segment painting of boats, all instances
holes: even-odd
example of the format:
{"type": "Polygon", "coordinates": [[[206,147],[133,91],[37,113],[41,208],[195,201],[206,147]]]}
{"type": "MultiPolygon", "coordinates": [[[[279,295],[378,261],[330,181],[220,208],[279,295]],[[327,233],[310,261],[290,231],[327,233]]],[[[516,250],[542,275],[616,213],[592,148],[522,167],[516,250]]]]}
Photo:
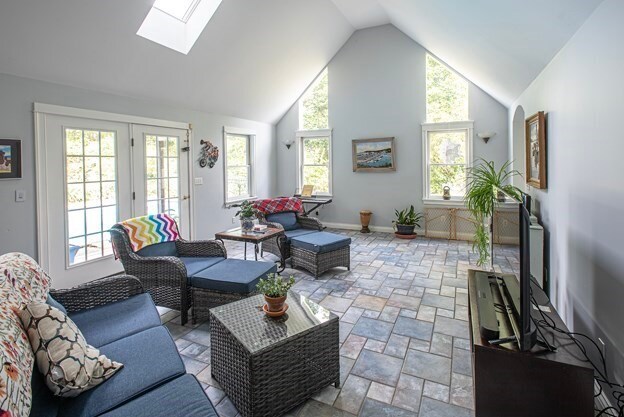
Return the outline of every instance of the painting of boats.
{"type": "Polygon", "coordinates": [[[371,139],[363,139],[353,140],[353,172],[381,172],[396,171],[395,160],[394,137],[389,138],[371,139]]]}

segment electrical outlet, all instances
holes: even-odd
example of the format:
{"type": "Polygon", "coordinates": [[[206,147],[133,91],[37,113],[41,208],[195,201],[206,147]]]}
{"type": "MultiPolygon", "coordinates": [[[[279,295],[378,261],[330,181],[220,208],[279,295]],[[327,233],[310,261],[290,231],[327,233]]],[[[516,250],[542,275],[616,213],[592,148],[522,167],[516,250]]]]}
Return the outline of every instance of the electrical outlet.
{"type": "Polygon", "coordinates": [[[16,190],[15,193],[15,201],[18,202],[25,202],[26,198],[26,191],[24,190],[16,190]]]}
{"type": "Polygon", "coordinates": [[[203,177],[198,177],[194,178],[194,184],[197,185],[203,185],[203,177]]]}

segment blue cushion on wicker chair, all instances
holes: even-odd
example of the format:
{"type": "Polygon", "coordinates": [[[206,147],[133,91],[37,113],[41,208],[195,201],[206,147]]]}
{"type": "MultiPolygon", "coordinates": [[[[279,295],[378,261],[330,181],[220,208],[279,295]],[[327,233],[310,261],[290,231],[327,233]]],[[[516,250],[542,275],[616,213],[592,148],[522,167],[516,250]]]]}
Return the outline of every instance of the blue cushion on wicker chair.
{"type": "Polygon", "coordinates": [[[199,288],[231,293],[246,294],[253,292],[259,279],[264,278],[270,273],[274,273],[278,270],[276,264],[269,262],[245,261],[237,259],[227,259],[213,266],[202,271],[191,277],[191,286],[199,288]]]}
{"type": "Polygon", "coordinates": [[[200,272],[205,269],[210,267],[226,259],[222,257],[180,257],[179,259],[183,262],[186,268],[187,272],[187,276],[190,277],[200,272]]]}
{"type": "Polygon", "coordinates": [[[178,254],[175,241],[159,243],[147,246],[136,252],[137,255],[144,257],[170,256],[178,257],[178,254]]]}
{"type": "Polygon", "coordinates": [[[294,247],[305,249],[312,252],[319,253],[327,253],[344,247],[350,245],[351,241],[351,238],[327,232],[318,232],[296,237],[291,240],[291,245],[294,247]]]}
{"type": "Polygon", "coordinates": [[[269,222],[278,223],[282,225],[285,231],[288,231],[300,229],[301,227],[298,222],[296,214],[293,212],[282,212],[280,213],[268,214],[265,219],[269,222]]]}

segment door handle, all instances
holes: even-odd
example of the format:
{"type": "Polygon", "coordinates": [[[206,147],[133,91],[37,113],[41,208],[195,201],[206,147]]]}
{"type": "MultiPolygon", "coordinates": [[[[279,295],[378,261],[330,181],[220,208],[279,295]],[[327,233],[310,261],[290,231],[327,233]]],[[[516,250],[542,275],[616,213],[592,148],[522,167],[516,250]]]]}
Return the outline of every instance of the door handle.
{"type": "Polygon", "coordinates": [[[186,195],[182,197],[182,200],[188,200],[190,199],[190,195],[186,195]]]}

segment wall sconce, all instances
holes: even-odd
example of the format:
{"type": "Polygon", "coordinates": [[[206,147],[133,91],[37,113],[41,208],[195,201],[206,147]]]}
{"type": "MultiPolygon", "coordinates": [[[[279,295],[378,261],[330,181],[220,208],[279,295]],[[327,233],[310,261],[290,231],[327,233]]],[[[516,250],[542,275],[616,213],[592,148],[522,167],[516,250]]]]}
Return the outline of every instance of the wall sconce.
{"type": "Polygon", "coordinates": [[[287,148],[288,149],[292,148],[291,147],[295,142],[292,140],[288,141],[282,141],[282,142],[287,148]]]}
{"type": "Polygon", "coordinates": [[[490,139],[495,136],[496,136],[496,132],[489,131],[485,131],[487,132],[478,133],[478,137],[483,139],[486,144],[487,144],[490,139]]]}

